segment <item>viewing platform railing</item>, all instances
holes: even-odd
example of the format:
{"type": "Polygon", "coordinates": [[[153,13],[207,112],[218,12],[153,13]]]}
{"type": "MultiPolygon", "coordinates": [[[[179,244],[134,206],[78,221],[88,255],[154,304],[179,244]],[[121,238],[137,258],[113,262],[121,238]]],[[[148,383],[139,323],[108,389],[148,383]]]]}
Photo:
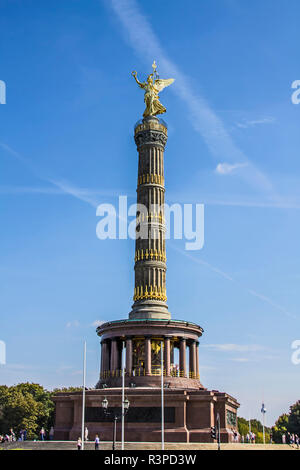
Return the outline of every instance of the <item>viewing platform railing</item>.
{"type": "MultiPolygon", "coordinates": [[[[125,368],[125,375],[128,377],[157,376],[161,376],[161,367],[151,367],[151,374],[146,374],[145,368],[140,367],[138,368],[133,368],[131,372],[127,372],[125,368]]],[[[166,372],[166,369],[163,370],[163,375],[166,377],[190,378],[195,379],[199,379],[199,375],[194,372],[188,372],[184,373],[184,371],[177,369],[171,370],[168,376],[166,372]]],[[[100,374],[101,379],[113,378],[117,378],[122,377],[122,369],[111,370],[113,371],[108,370],[100,374]]]]}

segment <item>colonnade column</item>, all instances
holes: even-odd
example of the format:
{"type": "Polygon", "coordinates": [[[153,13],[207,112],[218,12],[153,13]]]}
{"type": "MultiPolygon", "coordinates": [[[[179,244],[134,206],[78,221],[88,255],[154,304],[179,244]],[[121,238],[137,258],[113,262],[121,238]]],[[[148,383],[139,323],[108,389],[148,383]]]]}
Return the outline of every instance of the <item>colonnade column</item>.
{"type": "Polygon", "coordinates": [[[147,375],[151,375],[151,337],[145,337],[145,374],[147,375]]]}
{"type": "Polygon", "coordinates": [[[117,345],[117,341],[114,337],[111,341],[111,346],[110,365],[110,370],[113,371],[117,369],[117,359],[118,354],[117,345]]]}
{"type": "Polygon", "coordinates": [[[101,374],[110,370],[110,362],[109,349],[109,345],[108,341],[110,340],[103,340],[101,343],[101,374]]]}
{"type": "Polygon", "coordinates": [[[196,375],[198,379],[200,377],[199,368],[199,341],[196,341],[196,375]]]}
{"type": "Polygon", "coordinates": [[[127,338],[126,341],[126,375],[131,376],[132,374],[132,352],[133,354],[132,347],[132,340],[131,338],[127,338]]]}
{"type": "Polygon", "coordinates": [[[195,377],[196,361],[196,342],[193,340],[192,340],[189,346],[189,366],[190,378],[194,378],[195,377]]]}
{"type": "Polygon", "coordinates": [[[171,350],[170,345],[170,337],[165,337],[164,342],[164,368],[166,372],[166,376],[170,376],[170,354],[171,350]]]}
{"type": "Polygon", "coordinates": [[[100,370],[100,378],[104,370],[103,361],[104,363],[104,343],[105,342],[101,341],[101,353],[100,370]]]}
{"type": "Polygon", "coordinates": [[[186,340],[185,338],[181,338],[180,341],[179,360],[179,368],[181,374],[182,372],[183,377],[186,377],[186,340]]]}
{"type": "Polygon", "coordinates": [[[104,369],[105,367],[104,363],[105,359],[105,353],[106,345],[104,341],[101,341],[101,362],[100,371],[100,375],[101,377],[103,373],[105,369],[104,369]]]}

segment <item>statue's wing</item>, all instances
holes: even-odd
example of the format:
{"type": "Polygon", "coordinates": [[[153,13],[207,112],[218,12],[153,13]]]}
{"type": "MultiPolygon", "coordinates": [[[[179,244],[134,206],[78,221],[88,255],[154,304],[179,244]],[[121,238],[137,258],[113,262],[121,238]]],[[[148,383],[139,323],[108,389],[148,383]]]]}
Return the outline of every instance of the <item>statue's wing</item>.
{"type": "Polygon", "coordinates": [[[172,78],[170,79],[156,79],[155,82],[155,87],[158,91],[158,92],[162,91],[165,87],[170,86],[174,81],[174,79],[172,78]]]}

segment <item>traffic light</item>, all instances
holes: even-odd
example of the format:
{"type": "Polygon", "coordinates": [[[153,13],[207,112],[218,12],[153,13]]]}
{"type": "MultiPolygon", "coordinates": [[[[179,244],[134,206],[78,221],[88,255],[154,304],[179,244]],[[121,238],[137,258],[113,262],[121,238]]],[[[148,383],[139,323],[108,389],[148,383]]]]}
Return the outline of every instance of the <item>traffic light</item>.
{"type": "Polygon", "coordinates": [[[211,429],[211,437],[212,439],[216,439],[216,433],[217,435],[216,426],[212,426],[211,429]]]}

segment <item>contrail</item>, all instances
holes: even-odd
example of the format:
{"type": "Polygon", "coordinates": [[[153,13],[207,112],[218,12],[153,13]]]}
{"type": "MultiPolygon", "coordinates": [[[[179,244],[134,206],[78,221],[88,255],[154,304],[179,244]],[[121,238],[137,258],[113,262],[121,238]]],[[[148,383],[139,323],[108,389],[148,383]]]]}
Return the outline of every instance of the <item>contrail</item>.
{"type": "Polygon", "coordinates": [[[122,24],[126,33],[126,38],[130,45],[143,61],[149,65],[149,61],[153,61],[154,57],[159,62],[159,66],[163,73],[176,79],[175,83],[172,89],[187,105],[189,117],[194,128],[203,138],[213,157],[235,163],[239,162],[247,164],[245,168],[241,169],[239,174],[241,178],[245,179],[247,183],[268,193],[270,197],[277,199],[278,198],[273,189],[273,186],[269,178],[256,168],[254,164],[250,162],[246,155],[238,148],[227,131],[221,119],[217,116],[204,97],[194,92],[189,78],[181,72],[175,63],[170,60],[164,51],[159,41],[146,17],[141,13],[140,6],[135,0],[111,0],[110,5],[122,24]]]}
{"type": "Polygon", "coordinates": [[[294,319],[298,317],[291,313],[284,307],[274,302],[270,298],[255,291],[242,284],[227,273],[199,258],[198,258],[179,248],[169,242],[168,245],[174,250],[180,253],[190,259],[194,262],[198,264],[202,265],[208,268],[212,271],[223,277],[225,279],[235,283],[240,286],[251,295],[259,299],[280,311],[287,316],[294,319]]]}

